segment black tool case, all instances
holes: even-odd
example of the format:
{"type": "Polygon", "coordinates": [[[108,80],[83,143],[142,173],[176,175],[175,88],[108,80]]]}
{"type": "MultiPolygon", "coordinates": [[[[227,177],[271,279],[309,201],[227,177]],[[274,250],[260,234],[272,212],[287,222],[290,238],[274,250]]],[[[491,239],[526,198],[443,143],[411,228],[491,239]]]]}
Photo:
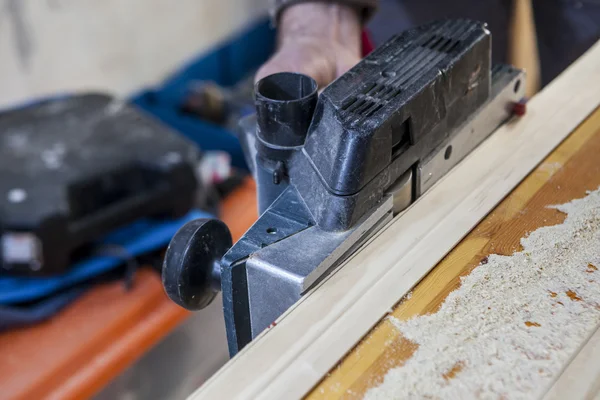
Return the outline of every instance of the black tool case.
{"type": "Polygon", "coordinates": [[[0,274],[8,273],[44,275],[62,272],[85,247],[113,230],[142,217],[175,217],[184,215],[193,205],[198,184],[195,171],[200,152],[192,143],[134,107],[102,94],[87,94],[50,100],[0,114],[0,274]]]}

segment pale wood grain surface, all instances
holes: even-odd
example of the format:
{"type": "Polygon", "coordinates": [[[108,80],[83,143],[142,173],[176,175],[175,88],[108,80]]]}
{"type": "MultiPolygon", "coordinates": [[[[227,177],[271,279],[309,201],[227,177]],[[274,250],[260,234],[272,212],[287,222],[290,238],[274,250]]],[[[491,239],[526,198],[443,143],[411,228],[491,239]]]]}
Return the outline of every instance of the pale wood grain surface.
{"type": "Polygon", "coordinates": [[[577,399],[588,400],[600,398],[600,329],[597,329],[570,363],[556,382],[544,398],[546,400],[577,399]]]}
{"type": "MultiPolygon", "coordinates": [[[[566,203],[573,199],[585,196],[587,190],[596,190],[600,185],[600,135],[600,110],[598,110],[546,159],[505,199],[456,246],[413,290],[411,298],[397,305],[391,315],[401,320],[437,311],[449,293],[460,286],[460,277],[466,275],[490,254],[510,255],[520,249],[520,239],[539,227],[561,223],[566,215],[546,206],[566,203]]],[[[368,389],[381,383],[386,373],[392,368],[400,366],[411,357],[417,346],[402,337],[389,321],[383,319],[342,362],[338,364],[307,398],[312,399],[360,399],[368,389]]]]}

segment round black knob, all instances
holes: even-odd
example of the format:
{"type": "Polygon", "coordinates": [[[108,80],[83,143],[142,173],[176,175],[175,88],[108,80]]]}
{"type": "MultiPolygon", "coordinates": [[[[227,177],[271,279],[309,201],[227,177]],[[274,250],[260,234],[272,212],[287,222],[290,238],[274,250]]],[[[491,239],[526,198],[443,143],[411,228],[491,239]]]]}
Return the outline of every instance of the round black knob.
{"type": "Polygon", "coordinates": [[[199,310],[209,305],[215,297],[218,290],[213,283],[216,274],[220,273],[219,261],[232,245],[232,239],[228,227],[222,222],[215,219],[197,219],[186,224],[174,235],[167,249],[162,270],[162,280],[164,288],[169,298],[182,307],[191,310],[199,310]]]}

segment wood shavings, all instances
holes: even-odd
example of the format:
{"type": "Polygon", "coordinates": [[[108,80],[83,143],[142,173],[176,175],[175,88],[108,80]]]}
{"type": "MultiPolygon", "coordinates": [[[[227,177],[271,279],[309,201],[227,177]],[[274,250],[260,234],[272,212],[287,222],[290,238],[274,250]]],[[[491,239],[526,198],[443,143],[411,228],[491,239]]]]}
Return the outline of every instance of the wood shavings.
{"type": "Polygon", "coordinates": [[[600,238],[600,189],[589,193],[586,197],[555,208],[568,214],[563,224],[540,228],[521,240],[523,250],[510,256],[490,255],[469,275],[462,278],[460,288],[449,295],[438,312],[403,321],[390,317],[391,321],[403,336],[418,346],[412,357],[402,366],[389,371],[381,385],[371,389],[364,395],[367,400],[407,398],[456,399],[474,398],[489,399],[515,399],[539,397],[545,393],[571,357],[600,323],[600,238]]]}

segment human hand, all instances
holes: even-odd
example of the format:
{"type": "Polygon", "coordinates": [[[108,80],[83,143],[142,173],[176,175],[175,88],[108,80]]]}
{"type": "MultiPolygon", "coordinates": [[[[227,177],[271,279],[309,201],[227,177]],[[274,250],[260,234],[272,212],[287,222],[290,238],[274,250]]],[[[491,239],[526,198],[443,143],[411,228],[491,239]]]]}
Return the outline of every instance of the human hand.
{"type": "Polygon", "coordinates": [[[268,75],[280,72],[293,72],[305,74],[315,79],[320,88],[326,86],[361,60],[361,23],[358,12],[353,8],[337,4],[328,4],[315,2],[294,5],[284,10],[279,21],[278,42],[278,50],[274,55],[258,72],[255,79],[257,81],[268,75]]]}

